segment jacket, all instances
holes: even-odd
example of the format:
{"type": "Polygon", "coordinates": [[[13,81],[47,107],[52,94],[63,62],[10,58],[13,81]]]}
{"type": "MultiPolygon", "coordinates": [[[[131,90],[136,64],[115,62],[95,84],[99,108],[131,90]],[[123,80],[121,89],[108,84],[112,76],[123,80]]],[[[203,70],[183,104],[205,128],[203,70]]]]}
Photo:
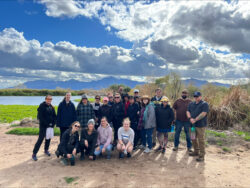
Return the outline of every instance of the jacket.
{"type": "Polygon", "coordinates": [[[46,128],[51,127],[53,128],[55,126],[56,122],[56,115],[54,107],[51,105],[49,105],[45,102],[44,102],[40,104],[37,110],[38,111],[38,115],[37,116],[39,120],[40,129],[41,128],[46,128]]]}
{"type": "Polygon", "coordinates": [[[96,130],[93,130],[92,134],[90,135],[89,136],[88,131],[87,129],[83,129],[81,134],[81,138],[80,141],[81,145],[83,145],[85,140],[87,140],[89,145],[88,144],[88,149],[89,147],[90,151],[89,155],[92,155],[93,157],[97,141],[98,134],[96,130]]]}
{"type": "Polygon", "coordinates": [[[80,102],[77,107],[76,113],[77,117],[77,121],[79,121],[82,127],[87,127],[87,123],[89,119],[94,119],[95,117],[95,116],[92,105],[88,102],[85,106],[82,102],[80,102]]]}
{"type": "Polygon", "coordinates": [[[111,106],[107,104],[108,105],[102,105],[99,109],[99,120],[103,117],[105,116],[110,124],[110,121],[111,123],[113,117],[112,114],[112,106],[111,106]]]}
{"type": "Polygon", "coordinates": [[[71,149],[69,150],[78,149],[79,145],[79,135],[77,131],[73,134],[71,132],[72,129],[70,128],[68,129],[64,132],[60,143],[58,147],[58,150],[64,154],[68,154],[70,152],[73,152],[68,150],[71,149]]]}
{"type": "Polygon", "coordinates": [[[68,105],[64,99],[59,105],[57,112],[57,126],[60,127],[69,127],[75,120],[76,122],[76,112],[75,105],[70,101],[69,101],[68,105]]]}
{"type": "Polygon", "coordinates": [[[157,124],[157,128],[162,129],[167,129],[171,128],[171,125],[174,119],[174,113],[171,107],[168,104],[165,108],[162,104],[161,106],[157,106],[155,109],[156,119],[157,124]]]}
{"type": "Polygon", "coordinates": [[[125,113],[125,108],[122,102],[118,102],[120,103],[114,103],[112,107],[113,121],[113,122],[117,122],[121,123],[123,120],[125,113]]]}
{"type": "Polygon", "coordinates": [[[148,129],[157,127],[156,126],[156,122],[155,111],[154,105],[150,103],[150,104],[147,105],[144,112],[143,119],[143,125],[144,129],[148,129]]]}
{"type": "Polygon", "coordinates": [[[128,116],[131,122],[131,125],[137,125],[138,123],[139,116],[138,113],[140,111],[139,106],[137,103],[132,103],[134,104],[130,104],[128,107],[127,112],[127,118],[128,116]]]}
{"type": "Polygon", "coordinates": [[[98,128],[97,132],[98,132],[97,144],[98,146],[103,145],[104,145],[104,148],[107,148],[108,145],[112,143],[112,138],[113,134],[112,129],[108,123],[108,126],[105,128],[104,128],[100,125],[98,128]]]}

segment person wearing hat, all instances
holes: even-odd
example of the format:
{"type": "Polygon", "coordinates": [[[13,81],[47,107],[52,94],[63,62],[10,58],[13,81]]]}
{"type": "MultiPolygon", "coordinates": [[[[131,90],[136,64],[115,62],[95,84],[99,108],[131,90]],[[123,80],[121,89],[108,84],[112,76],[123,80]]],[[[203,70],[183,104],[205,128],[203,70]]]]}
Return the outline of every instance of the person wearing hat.
{"type": "Polygon", "coordinates": [[[136,89],[134,91],[134,97],[140,96],[139,95],[139,91],[140,90],[136,89]]]}
{"type": "Polygon", "coordinates": [[[79,148],[81,152],[80,160],[84,160],[84,156],[87,155],[88,155],[90,160],[95,160],[95,156],[94,153],[97,141],[97,137],[98,135],[96,130],[95,129],[95,121],[94,119],[90,119],[87,124],[87,128],[83,129],[81,133],[80,146],[80,148],[79,148]]]}
{"type": "Polygon", "coordinates": [[[128,108],[127,111],[127,117],[129,118],[131,127],[133,130],[135,134],[134,139],[134,148],[136,148],[138,141],[140,137],[140,131],[138,129],[138,125],[139,115],[140,109],[138,104],[134,102],[136,101],[135,100],[133,96],[129,96],[129,103],[130,103],[128,108]]]}
{"type": "Polygon", "coordinates": [[[76,121],[72,123],[69,129],[68,129],[64,132],[61,140],[60,143],[56,152],[56,155],[59,159],[59,156],[62,156],[61,161],[64,165],[66,165],[68,164],[68,160],[70,160],[72,166],[76,165],[75,164],[75,156],[76,156],[79,145],[79,136],[78,132],[80,128],[80,123],[77,121],[76,121]]]}
{"type": "Polygon", "coordinates": [[[99,113],[99,109],[102,105],[101,101],[100,103],[101,98],[100,95],[96,95],[95,98],[95,102],[90,104],[94,107],[93,108],[95,115],[95,127],[97,130],[100,121],[99,118],[100,117],[99,113]]]}
{"type": "MultiPolygon", "coordinates": [[[[108,104],[109,100],[109,98],[108,97],[104,97],[103,100],[103,104],[104,105],[100,106],[99,111],[99,118],[97,119],[101,120],[102,117],[107,117],[107,118],[109,125],[112,121],[112,106],[111,106],[108,104]]],[[[100,120],[99,123],[100,125],[100,120]]]]}
{"type": "Polygon", "coordinates": [[[145,153],[149,153],[152,152],[153,145],[152,144],[152,137],[154,129],[156,126],[156,122],[155,111],[153,103],[150,103],[150,99],[149,96],[145,95],[142,98],[142,107],[140,113],[140,117],[138,127],[139,130],[141,130],[142,144],[142,149],[146,149],[144,151],[145,153]]]}
{"type": "Polygon", "coordinates": [[[173,151],[177,151],[178,150],[179,142],[180,135],[183,127],[184,127],[184,131],[186,136],[187,149],[190,153],[191,152],[193,151],[191,149],[192,145],[190,137],[190,129],[191,125],[187,117],[187,113],[188,105],[192,102],[188,97],[188,92],[185,88],[182,92],[181,97],[174,102],[173,107],[175,115],[175,131],[174,146],[173,151]]]}
{"type": "Polygon", "coordinates": [[[162,153],[165,153],[167,147],[168,139],[168,132],[171,132],[171,125],[174,119],[174,113],[172,109],[169,104],[168,105],[169,99],[165,96],[163,96],[161,100],[162,103],[161,106],[157,106],[155,109],[156,119],[156,123],[157,137],[160,145],[159,146],[157,149],[157,151],[162,151],[162,153]]]}
{"type": "Polygon", "coordinates": [[[188,107],[187,113],[187,117],[192,125],[193,126],[195,126],[195,131],[196,133],[195,140],[193,140],[193,142],[194,152],[193,152],[188,155],[193,156],[198,156],[198,158],[196,160],[199,162],[204,161],[205,155],[205,129],[207,125],[207,114],[209,111],[209,107],[208,103],[202,100],[202,95],[199,91],[195,91],[197,92],[194,92],[194,97],[195,101],[191,102],[188,107]]]}
{"type": "Polygon", "coordinates": [[[95,118],[95,114],[93,110],[93,107],[89,102],[86,95],[84,95],[86,94],[82,95],[82,98],[77,107],[76,113],[77,115],[77,119],[80,123],[82,128],[86,128],[87,127],[87,123],[89,119],[93,119],[95,118]]]}

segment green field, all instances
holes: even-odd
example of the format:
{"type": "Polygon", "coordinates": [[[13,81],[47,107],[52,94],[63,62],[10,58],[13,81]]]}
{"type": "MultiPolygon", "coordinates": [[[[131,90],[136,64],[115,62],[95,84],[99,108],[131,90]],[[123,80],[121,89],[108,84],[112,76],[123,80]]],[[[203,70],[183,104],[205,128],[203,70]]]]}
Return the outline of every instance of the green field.
{"type": "MultiPolygon", "coordinates": [[[[39,128],[29,127],[18,127],[20,128],[15,128],[10,130],[7,132],[5,133],[7,134],[22,135],[38,135],[39,133],[39,128]]],[[[59,136],[60,135],[60,131],[59,128],[54,128],[54,134],[55,136],[59,136]]]]}

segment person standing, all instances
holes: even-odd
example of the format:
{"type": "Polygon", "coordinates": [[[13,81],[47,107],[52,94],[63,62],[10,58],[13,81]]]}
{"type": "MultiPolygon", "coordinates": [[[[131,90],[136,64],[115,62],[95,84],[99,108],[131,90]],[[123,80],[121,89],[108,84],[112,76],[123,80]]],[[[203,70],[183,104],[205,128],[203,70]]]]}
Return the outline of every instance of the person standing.
{"type": "MultiPolygon", "coordinates": [[[[109,124],[112,122],[112,105],[111,107],[108,103],[109,101],[108,97],[104,97],[103,100],[103,104],[99,109],[99,118],[97,119],[101,120],[101,118],[105,116],[105,118],[106,116],[109,124]]],[[[100,125],[100,120],[99,123],[100,125]]]]}
{"type": "Polygon", "coordinates": [[[130,122],[130,126],[133,130],[135,134],[134,139],[134,149],[137,145],[138,141],[140,137],[140,131],[138,129],[138,123],[140,110],[139,106],[135,101],[133,96],[130,96],[129,99],[129,103],[130,103],[128,107],[127,114],[128,119],[129,117],[130,122]]]}
{"type": "Polygon", "coordinates": [[[204,161],[205,155],[205,129],[207,125],[207,114],[209,111],[209,107],[208,103],[202,100],[202,95],[200,92],[196,91],[194,94],[194,97],[195,101],[190,103],[188,107],[187,116],[187,117],[192,125],[193,126],[195,126],[195,134],[196,132],[195,140],[193,140],[194,152],[193,152],[188,155],[193,156],[198,156],[197,161],[200,162],[204,161]]]}
{"type": "Polygon", "coordinates": [[[157,106],[155,109],[156,119],[156,123],[157,137],[160,145],[159,146],[157,150],[158,151],[162,151],[162,153],[165,153],[167,147],[168,139],[168,132],[171,132],[171,125],[174,119],[174,113],[172,109],[169,104],[168,105],[169,99],[165,96],[163,96],[161,100],[162,103],[161,106],[157,106]]]}
{"type": "Polygon", "coordinates": [[[92,119],[91,118],[88,122],[88,124],[87,128],[82,130],[80,142],[80,151],[81,153],[80,160],[84,160],[85,157],[83,156],[88,155],[89,159],[91,160],[95,160],[95,156],[94,153],[97,141],[97,137],[98,135],[96,130],[95,129],[95,121],[92,119]]]}
{"type": "Polygon", "coordinates": [[[107,95],[109,100],[108,103],[111,107],[113,106],[114,102],[114,100],[113,93],[108,93],[108,95],[107,95]]]}
{"type": "Polygon", "coordinates": [[[32,159],[35,161],[37,161],[37,157],[36,155],[39,150],[42,143],[45,138],[45,142],[44,153],[48,156],[50,156],[51,155],[49,151],[50,139],[46,139],[46,134],[47,128],[54,128],[54,127],[56,123],[56,115],[55,110],[51,103],[52,101],[52,97],[51,95],[47,95],[44,102],[40,104],[38,110],[37,108],[38,113],[39,125],[39,134],[38,139],[35,145],[33,150],[32,159]]]}
{"type": "Polygon", "coordinates": [[[152,138],[153,132],[156,126],[156,121],[154,105],[151,103],[150,102],[150,98],[146,95],[145,94],[142,98],[142,109],[140,113],[141,113],[140,127],[142,127],[142,132],[141,130],[142,136],[141,134],[142,139],[142,143],[144,148],[145,148],[144,152],[147,153],[153,152],[152,151],[152,146],[153,148],[152,142],[152,138]],[[146,148],[146,143],[149,146],[147,147],[146,148]]]}
{"type": "Polygon", "coordinates": [[[71,99],[71,93],[69,92],[67,92],[62,102],[59,104],[57,112],[57,127],[61,128],[60,129],[60,142],[62,137],[62,136],[64,132],[68,129],[73,122],[76,121],[76,112],[75,105],[71,102],[70,97],[71,99]]]}
{"type": "Polygon", "coordinates": [[[95,98],[95,103],[92,104],[95,115],[95,129],[97,129],[100,121],[98,120],[100,119],[98,119],[100,115],[99,114],[99,109],[102,105],[100,101],[101,99],[102,98],[98,95],[96,95],[95,98]]]}
{"type": "Polygon", "coordinates": [[[135,89],[134,92],[134,97],[138,97],[139,95],[139,89],[135,89]]]}
{"type": "Polygon", "coordinates": [[[94,110],[93,112],[93,107],[89,102],[86,95],[84,95],[86,94],[82,95],[82,98],[77,107],[76,113],[77,117],[77,121],[79,121],[81,125],[82,128],[86,128],[87,127],[87,123],[89,119],[94,119],[95,117],[94,110]]]}
{"type": "Polygon", "coordinates": [[[112,112],[113,118],[112,123],[113,121],[114,135],[114,145],[116,145],[117,137],[118,139],[117,133],[118,135],[118,129],[122,126],[122,122],[124,117],[124,108],[125,110],[123,103],[121,101],[121,97],[119,93],[116,93],[115,96],[115,102],[113,106],[112,107],[112,112]]]}
{"type": "Polygon", "coordinates": [[[129,96],[130,95],[126,94],[124,96],[124,107],[125,105],[124,117],[128,116],[127,115],[127,110],[130,103],[129,102],[129,96]]]}
{"type": "Polygon", "coordinates": [[[184,127],[184,131],[186,136],[187,149],[190,153],[191,152],[193,151],[191,149],[192,145],[190,137],[190,129],[191,125],[187,117],[187,113],[188,105],[192,102],[189,98],[188,100],[188,92],[185,88],[182,92],[181,98],[178,99],[174,102],[173,107],[175,115],[175,131],[174,146],[173,151],[177,151],[178,150],[179,142],[180,135],[183,127],[184,127]]]}
{"type": "Polygon", "coordinates": [[[68,129],[64,132],[61,140],[57,150],[56,153],[56,155],[59,159],[59,156],[63,156],[63,158],[61,160],[65,166],[66,165],[68,164],[67,158],[71,163],[71,167],[75,165],[75,156],[76,156],[79,145],[79,136],[78,132],[80,128],[80,123],[76,121],[72,123],[69,129],[68,129]]]}
{"type": "Polygon", "coordinates": [[[125,118],[123,121],[123,126],[119,128],[118,133],[118,138],[117,149],[119,152],[119,158],[124,158],[124,153],[129,159],[131,156],[131,152],[133,151],[134,133],[133,129],[131,128],[130,127],[130,122],[129,118],[125,118]]]}
{"type": "Polygon", "coordinates": [[[97,132],[98,132],[97,144],[97,148],[95,150],[94,154],[95,156],[99,156],[102,152],[102,154],[107,153],[107,159],[109,159],[111,158],[112,144],[112,133],[113,135],[112,129],[108,123],[106,117],[103,117],[101,120],[101,124],[98,128],[97,132]]]}

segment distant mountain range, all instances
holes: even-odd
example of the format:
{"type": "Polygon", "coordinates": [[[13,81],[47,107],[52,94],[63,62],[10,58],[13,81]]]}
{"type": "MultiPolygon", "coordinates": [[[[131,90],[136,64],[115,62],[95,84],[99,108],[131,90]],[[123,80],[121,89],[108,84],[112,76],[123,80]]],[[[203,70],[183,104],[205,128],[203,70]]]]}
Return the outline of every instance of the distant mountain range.
{"type": "MultiPolygon", "coordinates": [[[[146,83],[145,82],[131,81],[133,80],[125,79],[120,79],[113,77],[107,77],[100,80],[87,82],[81,82],[73,79],[66,81],[52,81],[42,80],[30,81],[24,83],[24,84],[11,88],[18,88],[39,89],[51,89],[62,88],[67,89],[69,88],[73,90],[89,89],[93,89],[97,90],[101,89],[106,88],[114,84],[123,84],[132,88],[133,88],[137,85],[141,85],[146,83]]],[[[192,84],[196,86],[196,87],[200,87],[208,83],[209,82],[205,81],[194,79],[186,79],[188,80],[183,80],[184,85],[192,84]]],[[[230,85],[228,84],[224,84],[216,82],[211,83],[218,86],[230,87],[230,85]]]]}

